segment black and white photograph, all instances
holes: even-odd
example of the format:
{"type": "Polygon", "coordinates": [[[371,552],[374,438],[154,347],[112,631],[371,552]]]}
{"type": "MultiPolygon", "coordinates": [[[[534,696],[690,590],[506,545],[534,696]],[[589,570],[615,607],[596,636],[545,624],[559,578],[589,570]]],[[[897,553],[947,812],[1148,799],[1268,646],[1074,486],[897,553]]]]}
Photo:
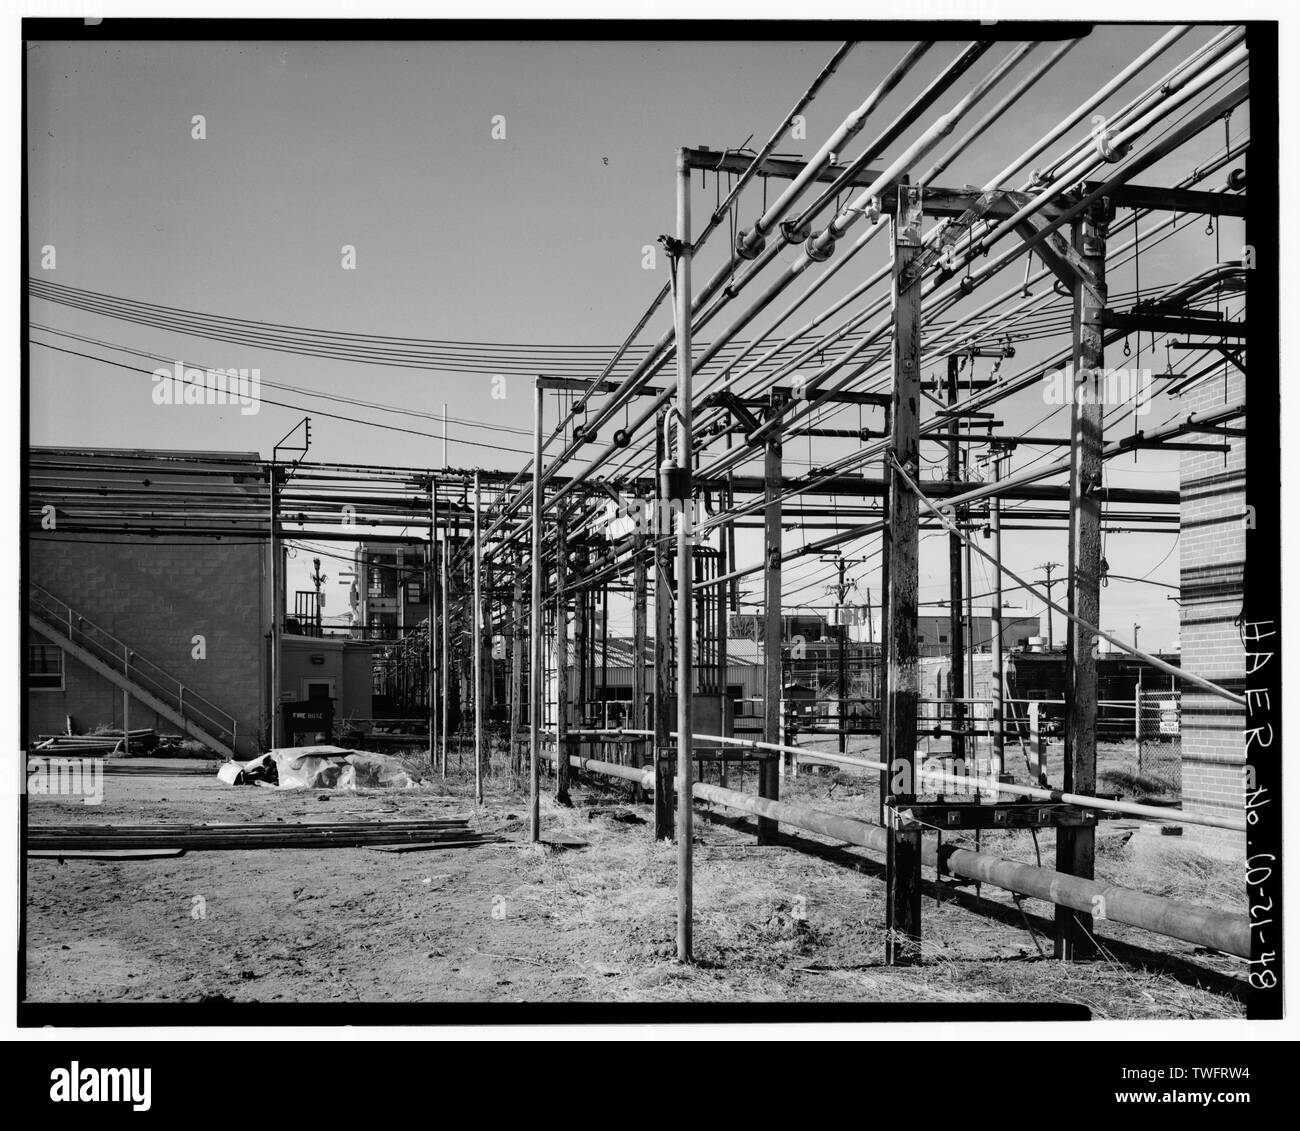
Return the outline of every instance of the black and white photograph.
{"type": "MultiPolygon", "coordinates": [[[[1281,302],[1279,24],[1242,8],[1243,23],[1189,19],[1174,5],[1044,12],[975,2],[858,13],[703,11],[693,18],[387,19],[352,6],[233,20],[37,9],[9,25],[23,103],[12,150],[20,206],[16,434],[20,787],[13,801],[18,1036],[34,1028],[293,1026],[729,1025],[789,1028],[915,1021],[1066,1034],[1271,1035],[1284,1012],[1281,302]]],[[[1222,1049],[1216,1057],[1148,1056],[1095,1084],[1106,1106],[1250,1104],[1250,1073],[1222,1049]]],[[[114,1058],[60,1060],[38,1097],[148,1109],[124,1032],[114,1058]]]]}

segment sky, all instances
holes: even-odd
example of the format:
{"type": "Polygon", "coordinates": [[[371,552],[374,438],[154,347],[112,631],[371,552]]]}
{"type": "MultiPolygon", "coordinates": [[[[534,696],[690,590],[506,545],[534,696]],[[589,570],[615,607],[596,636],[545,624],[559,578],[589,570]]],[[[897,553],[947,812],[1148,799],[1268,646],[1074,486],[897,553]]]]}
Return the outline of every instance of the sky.
{"type": "MultiPolygon", "coordinates": [[[[674,228],[674,150],[683,144],[718,148],[763,142],[836,49],[824,42],[44,42],[27,44],[29,272],[56,283],[213,314],[325,329],[449,341],[612,347],[623,340],[667,276],[662,256],[647,271],[643,249],[674,228]],[[344,246],[355,248],[355,269],[342,269],[344,246]],[[57,250],[53,270],[42,263],[46,247],[57,250]],[[195,115],[202,115],[205,137],[193,137],[195,115]]],[[[150,377],[35,346],[31,349],[30,432],[32,443],[257,452],[264,456],[305,412],[314,412],[312,458],[438,468],[444,460],[440,421],[284,395],[300,409],[263,405],[259,412],[153,404],[150,377]],[[374,428],[361,419],[397,425],[425,436],[374,428]]],[[[532,422],[529,382],[508,377],[503,400],[494,398],[490,374],[445,373],[313,358],[177,334],[33,299],[31,319],[58,329],[207,367],[257,367],[265,379],[439,416],[444,404],[457,420],[450,433],[450,466],[517,469],[527,460],[532,422]]],[[[1098,28],[950,168],[941,183],[980,185],[1164,32],[1159,26],[1098,28]]],[[[807,112],[807,137],[784,139],[777,152],[808,156],[906,50],[901,41],[858,44],[807,112]]],[[[1102,626],[1128,637],[1141,622],[1143,645],[1165,647],[1177,637],[1177,609],[1168,587],[1115,582],[1103,590],[1102,626]]],[[[1175,533],[1110,535],[1104,550],[1113,572],[1177,586],[1178,558],[1175,533]]],[[[1217,240],[1197,225],[1142,255],[1143,287],[1174,281],[1213,265],[1217,240]]],[[[1177,488],[1177,455],[1149,452],[1107,466],[1107,485],[1177,488]]],[[[868,123],[850,157],[964,46],[938,44],[868,123]]],[[[1067,558],[1064,532],[1008,532],[1003,552],[1021,570],[1067,558]]],[[[1175,180],[1224,148],[1223,131],[1213,129],[1142,176],[1144,184],[1175,180]]],[[[784,327],[793,328],[888,260],[882,238],[784,327]]],[[[1218,30],[1198,27],[1103,106],[1115,110],[1218,30]]],[[[830,568],[813,561],[787,567],[787,600],[825,606],[830,568]]],[[[922,543],[921,600],[946,596],[946,539],[929,537],[922,543]]],[[[788,475],[850,451],[852,442],[818,441],[814,452],[787,445],[788,475]]],[[[1009,430],[1044,416],[1042,397],[1032,392],[998,407],[1009,430]]],[[[327,563],[327,613],[346,608],[342,562],[327,563]]],[[[947,107],[1010,48],[997,46],[929,114],[947,107]]],[[[1241,225],[1226,219],[1217,235],[1220,257],[1236,257],[1241,225]]],[[[712,273],[728,242],[720,230],[701,257],[696,278],[712,273]]],[[[711,179],[693,189],[696,217],[707,217],[718,191],[711,179]]],[[[289,588],[305,588],[311,553],[301,553],[291,567],[289,588]]],[[[977,295],[978,303],[1019,280],[1018,263],[977,295]]],[[[743,197],[738,222],[748,225],[762,204],[759,188],[743,197]]],[[[850,573],[879,602],[877,564],[850,573]]],[[[1007,368],[1014,372],[1047,350],[1030,342],[1007,368]]],[[[1163,371],[1164,349],[1128,361],[1163,371]]],[[[757,541],[741,536],[741,562],[757,560],[757,541]]],[[[1128,266],[1112,273],[1113,288],[1134,288],[1128,266]]],[[[785,549],[828,532],[792,530],[785,549]]],[[[975,592],[988,593],[989,571],[976,562],[975,592]]],[[[69,347],[130,362],[130,357],[64,340],[69,347]]],[[[653,340],[669,323],[661,310],[643,340],[653,340]]],[[[1234,136],[1247,128],[1244,109],[1229,124],[1234,136]]],[[[1044,44],[1014,74],[1020,75],[1051,48],[1044,44]]],[[[1152,423],[1178,410],[1160,402],[1152,423]]],[[[957,137],[993,100],[958,126],[957,137]]]]}

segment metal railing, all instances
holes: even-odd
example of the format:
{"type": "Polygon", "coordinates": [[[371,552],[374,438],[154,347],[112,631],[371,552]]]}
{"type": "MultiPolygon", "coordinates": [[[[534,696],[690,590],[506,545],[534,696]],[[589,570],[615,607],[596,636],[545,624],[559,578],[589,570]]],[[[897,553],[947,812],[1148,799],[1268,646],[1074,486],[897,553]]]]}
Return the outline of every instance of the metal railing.
{"type": "Polygon", "coordinates": [[[30,609],[49,625],[59,630],[70,642],[83,648],[96,658],[120,673],[133,684],[152,695],[213,737],[235,749],[238,723],[235,717],[149,659],[140,655],[120,638],[79,613],[65,602],[36,583],[30,583],[30,609]]]}

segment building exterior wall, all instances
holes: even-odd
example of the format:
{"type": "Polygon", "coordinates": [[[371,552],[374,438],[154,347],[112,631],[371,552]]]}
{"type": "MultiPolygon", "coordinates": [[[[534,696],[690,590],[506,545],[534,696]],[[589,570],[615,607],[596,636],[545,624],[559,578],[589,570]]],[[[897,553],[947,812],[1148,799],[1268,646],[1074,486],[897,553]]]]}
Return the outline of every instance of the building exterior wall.
{"type": "MultiPolygon", "coordinates": [[[[201,488],[241,505],[264,492],[265,475],[256,453],[208,453],[97,449],[32,448],[27,455],[34,480],[29,503],[50,508],[51,529],[45,522],[28,534],[27,578],[90,622],[235,719],[239,752],[256,753],[265,734],[269,685],[270,561],[266,543],[245,534],[225,539],[171,533],[149,538],[117,533],[71,533],[59,527],[63,509],[74,507],[60,481],[60,467],[70,459],[85,464],[80,474],[136,490],[141,507],[168,506],[196,484],[194,463],[179,465],[174,457],[213,461],[199,469],[201,488]],[[41,483],[51,483],[49,501],[41,498],[41,483]],[[194,639],[204,638],[201,659],[194,639]],[[151,497],[139,489],[151,488],[158,493],[151,497]]],[[[63,686],[47,690],[28,680],[26,740],[63,730],[68,715],[76,732],[123,725],[123,691],[63,651],[63,686]]],[[[153,727],[161,733],[177,733],[179,729],[131,697],[128,722],[132,728],[153,727]]],[[[48,643],[42,634],[29,629],[29,644],[48,643]]]]}
{"type": "Polygon", "coordinates": [[[345,641],[342,661],[343,681],[338,709],[338,717],[343,720],[368,718],[372,717],[373,661],[373,652],[370,645],[352,641],[345,641]]]}
{"type": "MultiPolygon", "coordinates": [[[[1181,666],[1238,694],[1245,688],[1245,651],[1236,623],[1242,609],[1245,550],[1245,438],[1228,438],[1229,452],[1182,453],[1180,463],[1181,666]]],[[[1184,685],[1182,705],[1182,776],[1184,805],[1205,812],[1240,812],[1244,806],[1244,709],[1190,685],[1184,685]]],[[[1245,400],[1245,376],[1229,364],[1227,380],[1216,375],[1189,389],[1182,405],[1189,412],[1205,411],[1245,400]]]]}
{"type": "Polygon", "coordinates": [[[329,682],[336,722],[371,718],[372,670],[372,647],[368,644],[342,638],[296,636],[284,635],[281,640],[282,680],[283,698],[291,702],[307,699],[307,684],[313,682],[329,682]]]}
{"type": "MultiPolygon", "coordinates": [[[[30,539],[30,579],[235,718],[243,752],[254,750],[265,726],[266,640],[270,619],[264,596],[265,546],[208,540],[180,543],[175,539],[120,539],[47,533],[30,539]],[[194,636],[204,636],[205,659],[194,658],[194,636]]],[[[68,714],[79,733],[101,725],[122,726],[123,696],[119,688],[64,653],[64,689],[29,691],[28,741],[39,734],[62,732],[68,714]]],[[[177,733],[175,727],[133,699],[129,719],[131,727],[153,726],[162,733],[177,733]]],[[[32,631],[31,643],[45,642],[43,637],[32,631]]]]}

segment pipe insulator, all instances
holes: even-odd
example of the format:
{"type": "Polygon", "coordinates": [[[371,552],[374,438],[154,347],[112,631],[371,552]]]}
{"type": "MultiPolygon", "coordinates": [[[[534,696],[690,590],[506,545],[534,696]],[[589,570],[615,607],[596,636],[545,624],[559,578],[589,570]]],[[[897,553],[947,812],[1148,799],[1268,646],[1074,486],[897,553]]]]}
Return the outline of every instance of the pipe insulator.
{"type": "Polygon", "coordinates": [[[766,246],[766,237],[753,230],[741,232],[737,239],[735,247],[736,254],[743,260],[750,261],[756,259],[766,246]]]}
{"type": "Polygon", "coordinates": [[[631,435],[629,431],[625,429],[617,429],[613,435],[613,442],[616,447],[625,448],[630,445],[631,435]]]}
{"type": "Polygon", "coordinates": [[[810,235],[804,243],[804,253],[811,262],[823,262],[831,257],[835,249],[835,241],[832,239],[825,241],[824,246],[819,246],[819,238],[810,235]]]}
{"type": "Polygon", "coordinates": [[[1230,190],[1239,191],[1246,188],[1247,178],[1246,170],[1238,168],[1231,171],[1228,177],[1227,185],[1230,190]]]}
{"type": "Polygon", "coordinates": [[[811,233],[811,224],[807,222],[797,227],[793,221],[783,221],[780,225],[781,234],[786,243],[793,246],[807,239],[811,233]]]}
{"type": "Polygon", "coordinates": [[[977,286],[976,280],[971,276],[967,275],[962,278],[959,284],[960,289],[963,295],[970,295],[976,290],[977,286]]]}
{"type": "Polygon", "coordinates": [[[1118,163],[1128,156],[1129,146],[1124,144],[1114,145],[1105,133],[1096,136],[1096,149],[1099,156],[1108,163],[1118,163]]]}

